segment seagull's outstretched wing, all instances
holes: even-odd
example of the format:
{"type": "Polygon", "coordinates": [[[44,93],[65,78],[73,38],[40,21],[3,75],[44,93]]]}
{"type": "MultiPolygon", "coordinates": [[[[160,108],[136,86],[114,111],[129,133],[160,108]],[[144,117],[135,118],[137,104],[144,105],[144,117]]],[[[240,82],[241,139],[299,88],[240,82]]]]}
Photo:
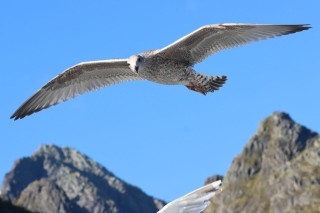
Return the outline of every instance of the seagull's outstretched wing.
{"type": "Polygon", "coordinates": [[[114,84],[131,80],[142,80],[135,72],[131,71],[127,63],[127,59],[114,59],[112,60],[107,60],[84,62],[76,65],[66,70],[54,78],[39,90],[17,109],[11,117],[15,120],[20,119],[26,116],[62,102],[74,97],[79,94],[95,90],[114,84]]]}
{"type": "Polygon", "coordinates": [[[311,27],[307,25],[279,25],[245,24],[239,24],[227,23],[225,24],[217,24],[204,26],[185,36],[173,43],[162,49],[158,53],[162,56],[183,62],[189,65],[193,65],[203,60],[210,55],[222,50],[239,46],[255,41],[257,41],[273,37],[289,34],[305,30],[311,27]]]}
{"type": "Polygon", "coordinates": [[[192,192],[169,203],[161,209],[158,213],[200,213],[204,211],[210,203],[210,199],[220,190],[221,182],[220,180],[219,180],[198,189],[192,192]]]}

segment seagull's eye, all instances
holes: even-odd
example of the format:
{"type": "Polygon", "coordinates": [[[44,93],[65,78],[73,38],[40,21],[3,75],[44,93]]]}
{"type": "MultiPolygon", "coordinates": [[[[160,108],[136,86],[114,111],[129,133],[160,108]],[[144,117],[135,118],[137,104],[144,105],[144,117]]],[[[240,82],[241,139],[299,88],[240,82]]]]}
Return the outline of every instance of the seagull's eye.
{"type": "Polygon", "coordinates": [[[138,62],[142,62],[142,57],[140,56],[138,56],[137,60],[138,62]]]}

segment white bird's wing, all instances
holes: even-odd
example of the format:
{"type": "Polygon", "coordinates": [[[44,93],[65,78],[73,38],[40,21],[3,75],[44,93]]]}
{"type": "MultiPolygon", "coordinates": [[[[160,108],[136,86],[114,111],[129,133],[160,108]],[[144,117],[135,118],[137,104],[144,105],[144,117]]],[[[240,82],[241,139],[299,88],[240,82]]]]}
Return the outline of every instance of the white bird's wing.
{"type": "Polygon", "coordinates": [[[283,35],[294,33],[311,28],[307,25],[290,25],[246,24],[227,23],[223,24],[206,25],[183,37],[175,42],[160,50],[157,54],[183,62],[189,65],[193,65],[203,60],[210,55],[222,50],[239,46],[252,42],[283,35]]]}
{"type": "Polygon", "coordinates": [[[127,59],[113,59],[111,60],[107,60],[84,62],[76,65],[66,70],[51,80],[19,107],[11,117],[16,120],[24,117],[33,113],[57,104],[63,101],[67,101],[68,99],[73,98],[77,95],[87,92],[95,90],[114,84],[131,80],[142,80],[135,72],[131,71],[127,62],[127,59]]]}
{"type": "Polygon", "coordinates": [[[159,211],[156,213],[200,213],[204,211],[210,203],[210,199],[219,191],[220,191],[221,181],[219,180],[200,188],[181,197],[169,203],[165,206],[159,211]]]}

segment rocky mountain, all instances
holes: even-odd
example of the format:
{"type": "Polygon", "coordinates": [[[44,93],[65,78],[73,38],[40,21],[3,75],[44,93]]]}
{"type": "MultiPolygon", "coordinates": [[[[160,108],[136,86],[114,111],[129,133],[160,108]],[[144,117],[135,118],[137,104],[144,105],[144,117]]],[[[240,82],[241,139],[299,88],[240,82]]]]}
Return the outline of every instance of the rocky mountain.
{"type": "Polygon", "coordinates": [[[86,156],[70,148],[62,148],[52,145],[42,145],[39,150],[30,157],[23,158],[16,161],[14,166],[10,172],[6,174],[2,187],[2,198],[16,205],[24,207],[31,211],[49,213],[103,213],[107,212],[112,213],[154,213],[164,206],[164,202],[149,196],[136,187],[124,182],[106,169],[86,156]]]}
{"type": "Polygon", "coordinates": [[[290,118],[288,114],[279,112],[273,114],[262,122],[257,133],[249,141],[240,155],[235,158],[229,170],[223,179],[223,191],[213,198],[212,205],[205,211],[208,213],[216,212],[231,213],[250,212],[259,213],[281,213],[285,212],[308,213],[313,213],[320,212],[320,136],[316,133],[296,123],[290,118]]]}
{"type": "MultiPolygon", "coordinates": [[[[207,179],[206,183],[223,179],[222,192],[213,197],[211,205],[206,209],[205,213],[252,213],[315,213],[320,212],[320,135],[294,122],[287,113],[276,112],[262,122],[257,132],[250,140],[244,148],[243,152],[233,160],[229,170],[225,176],[216,175],[207,179]]],[[[2,188],[2,197],[6,200],[35,212],[56,213],[98,213],[102,212],[121,213],[155,213],[163,206],[164,202],[144,194],[140,189],[126,183],[86,156],[70,148],[61,148],[51,145],[42,145],[39,150],[30,157],[23,158],[15,162],[13,169],[6,176],[2,188]]],[[[7,211],[9,213],[18,211],[7,211]]]]}

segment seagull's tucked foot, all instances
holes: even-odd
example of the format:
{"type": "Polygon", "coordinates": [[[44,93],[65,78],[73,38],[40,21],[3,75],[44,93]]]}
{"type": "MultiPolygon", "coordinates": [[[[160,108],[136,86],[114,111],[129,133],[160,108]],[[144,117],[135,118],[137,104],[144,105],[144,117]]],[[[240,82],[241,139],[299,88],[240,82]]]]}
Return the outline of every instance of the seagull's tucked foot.
{"type": "Polygon", "coordinates": [[[219,90],[220,86],[221,88],[225,82],[226,82],[227,78],[226,76],[211,76],[199,74],[197,72],[195,82],[190,82],[190,84],[185,86],[189,89],[200,93],[204,95],[205,95],[209,92],[214,92],[215,90],[219,90]]]}
{"type": "Polygon", "coordinates": [[[187,85],[186,87],[191,90],[201,93],[204,95],[206,95],[206,93],[203,87],[202,86],[192,85],[187,85]]]}

